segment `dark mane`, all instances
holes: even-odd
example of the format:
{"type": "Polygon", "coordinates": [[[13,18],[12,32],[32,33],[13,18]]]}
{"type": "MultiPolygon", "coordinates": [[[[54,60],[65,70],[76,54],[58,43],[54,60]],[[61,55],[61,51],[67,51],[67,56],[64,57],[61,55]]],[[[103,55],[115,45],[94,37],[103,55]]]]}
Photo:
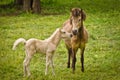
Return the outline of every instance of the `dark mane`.
{"type": "Polygon", "coordinates": [[[83,26],[81,26],[78,31],[78,36],[80,40],[83,39],[84,35],[83,30],[83,26]]]}

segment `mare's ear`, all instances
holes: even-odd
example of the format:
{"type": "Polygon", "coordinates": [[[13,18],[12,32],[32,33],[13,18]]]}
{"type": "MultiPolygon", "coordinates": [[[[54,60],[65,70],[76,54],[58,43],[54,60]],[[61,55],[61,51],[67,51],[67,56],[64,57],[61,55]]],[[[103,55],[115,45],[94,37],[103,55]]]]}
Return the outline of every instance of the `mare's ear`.
{"type": "Polygon", "coordinates": [[[72,16],[76,15],[75,10],[75,8],[72,8],[70,12],[71,12],[71,16],[72,16]]]}
{"type": "Polygon", "coordinates": [[[70,23],[72,26],[72,17],[74,14],[75,7],[74,9],[73,7],[70,11],[70,23]]]}
{"type": "Polygon", "coordinates": [[[82,20],[86,21],[84,20],[86,20],[86,15],[85,11],[81,9],[82,16],[82,20]]]}
{"type": "Polygon", "coordinates": [[[76,17],[80,16],[81,13],[81,9],[79,8],[72,8],[71,11],[71,16],[76,17]]]}
{"type": "Polygon", "coordinates": [[[70,25],[72,25],[72,16],[70,16],[70,25]]]}

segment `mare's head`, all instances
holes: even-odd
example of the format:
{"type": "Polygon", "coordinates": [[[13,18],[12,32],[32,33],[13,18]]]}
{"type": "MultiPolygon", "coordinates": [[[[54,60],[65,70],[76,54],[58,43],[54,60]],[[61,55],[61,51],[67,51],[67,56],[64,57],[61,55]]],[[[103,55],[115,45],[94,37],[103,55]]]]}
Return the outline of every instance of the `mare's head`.
{"type": "Polygon", "coordinates": [[[83,20],[84,22],[86,18],[86,14],[85,13],[82,9],[78,8],[73,8],[71,11],[70,24],[73,26],[72,31],[73,35],[76,35],[81,27],[83,27],[83,20]]]}

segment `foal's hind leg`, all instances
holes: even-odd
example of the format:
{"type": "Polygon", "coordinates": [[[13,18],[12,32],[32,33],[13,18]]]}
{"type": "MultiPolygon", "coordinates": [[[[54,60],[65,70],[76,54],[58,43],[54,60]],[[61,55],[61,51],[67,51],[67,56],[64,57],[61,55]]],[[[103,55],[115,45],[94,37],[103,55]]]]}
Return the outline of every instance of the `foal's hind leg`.
{"type": "Polygon", "coordinates": [[[28,75],[29,77],[31,74],[29,68],[30,61],[32,57],[32,55],[29,55],[31,54],[26,52],[26,57],[23,63],[24,75],[24,76],[28,75]]]}
{"type": "Polygon", "coordinates": [[[24,76],[26,76],[26,73],[29,77],[31,74],[29,68],[30,61],[32,57],[30,56],[26,56],[26,57],[23,63],[24,72],[24,76]]]}
{"type": "Polygon", "coordinates": [[[68,59],[67,68],[70,68],[70,58],[72,53],[72,49],[70,47],[68,50],[68,59]]]}
{"type": "Polygon", "coordinates": [[[26,64],[28,59],[26,58],[28,57],[26,57],[23,62],[23,65],[24,77],[27,75],[26,64]]]}

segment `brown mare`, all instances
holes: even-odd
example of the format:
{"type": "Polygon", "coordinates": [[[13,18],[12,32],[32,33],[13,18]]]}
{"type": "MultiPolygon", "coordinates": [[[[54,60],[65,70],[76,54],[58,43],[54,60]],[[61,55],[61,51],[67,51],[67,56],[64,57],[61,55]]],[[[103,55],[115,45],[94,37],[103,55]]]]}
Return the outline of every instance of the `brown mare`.
{"type": "Polygon", "coordinates": [[[66,39],[65,41],[66,47],[68,51],[68,63],[67,67],[70,68],[70,59],[72,56],[72,64],[73,74],[75,70],[76,57],[76,54],[79,48],[80,48],[81,52],[81,60],[80,58],[81,62],[81,71],[84,72],[84,56],[85,44],[87,43],[88,39],[88,35],[87,31],[83,25],[83,21],[85,21],[86,17],[86,15],[84,11],[82,9],[78,8],[74,8],[71,10],[71,14],[70,19],[67,20],[63,25],[63,27],[66,31],[71,32],[73,33],[73,37],[70,39],[66,39]]]}

